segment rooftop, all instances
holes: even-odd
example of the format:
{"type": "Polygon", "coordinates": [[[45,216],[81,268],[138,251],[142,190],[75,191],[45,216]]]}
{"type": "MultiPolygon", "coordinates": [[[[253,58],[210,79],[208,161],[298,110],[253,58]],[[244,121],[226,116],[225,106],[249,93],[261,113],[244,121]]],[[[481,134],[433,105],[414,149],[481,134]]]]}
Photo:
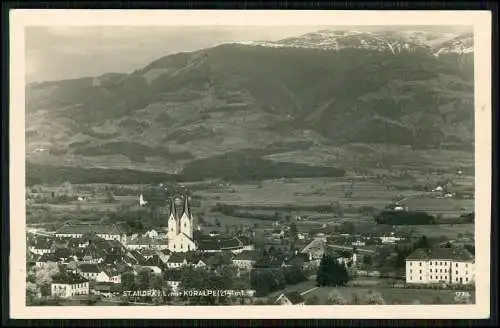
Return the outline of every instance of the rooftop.
{"type": "Polygon", "coordinates": [[[450,248],[442,247],[433,248],[430,252],[423,249],[418,249],[408,256],[406,260],[432,260],[436,259],[443,260],[450,260],[459,261],[470,262],[474,260],[474,256],[468,251],[464,248],[460,247],[454,247],[450,248]]]}
{"type": "Polygon", "coordinates": [[[120,226],[115,224],[111,225],[103,225],[81,224],[70,224],[66,223],[68,224],[63,225],[60,229],[56,231],[56,234],[90,234],[94,233],[105,234],[112,234],[110,235],[120,234],[126,233],[120,226]]]}
{"type": "Polygon", "coordinates": [[[67,272],[62,272],[54,276],[52,280],[52,283],[61,284],[78,284],[86,282],[88,282],[88,280],[81,276],[80,275],[71,273],[66,271],[67,272]]]}
{"type": "Polygon", "coordinates": [[[83,263],[78,266],[78,268],[81,272],[88,273],[100,273],[101,271],[98,266],[99,265],[93,264],[89,264],[83,263]]]}
{"type": "Polygon", "coordinates": [[[259,252],[250,250],[246,250],[244,251],[243,251],[239,254],[236,255],[234,259],[237,260],[252,260],[256,261],[259,257],[259,252]]]}

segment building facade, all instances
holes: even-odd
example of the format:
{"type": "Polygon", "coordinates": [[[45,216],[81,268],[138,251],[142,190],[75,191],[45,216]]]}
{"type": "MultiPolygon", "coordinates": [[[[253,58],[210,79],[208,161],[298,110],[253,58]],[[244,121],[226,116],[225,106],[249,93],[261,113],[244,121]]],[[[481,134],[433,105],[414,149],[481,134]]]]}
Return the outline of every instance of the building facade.
{"type": "Polygon", "coordinates": [[[60,274],[53,278],[51,285],[51,295],[56,297],[67,298],[74,296],[81,295],[89,295],[89,281],[83,277],[75,274],[68,273],[64,273],[60,274]]]}
{"type": "Polygon", "coordinates": [[[406,258],[406,282],[416,284],[436,284],[440,283],[453,284],[472,284],[475,280],[475,275],[474,271],[475,263],[474,258],[467,250],[457,250],[445,248],[435,249],[429,252],[419,249],[406,258]]]}

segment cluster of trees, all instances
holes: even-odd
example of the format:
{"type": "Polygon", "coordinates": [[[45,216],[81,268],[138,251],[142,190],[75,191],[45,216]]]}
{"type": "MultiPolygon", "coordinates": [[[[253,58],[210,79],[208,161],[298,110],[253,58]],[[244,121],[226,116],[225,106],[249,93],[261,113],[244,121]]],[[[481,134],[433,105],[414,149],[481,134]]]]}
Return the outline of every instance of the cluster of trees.
{"type": "Polygon", "coordinates": [[[469,213],[468,213],[460,215],[460,219],[463,220],[464,223],[474,223],[475,219],[475,213],[473,212],[469,213]]]}
{"type": "Polygon", "coordinates": [[[429,251],[437,240],[428,239],[425,235],[414,241],[414,242],[402,245],[398,244],[391,246],[384,247],[379,249],[376,256],[372,258],[372,262],[375,262],[376,266],[382,268],[389,268],[393,271],[402,271],[405,267],[405,261],[407,257],[417,249],[421,249],[429,251]]]}
{"type": "Polygon", "coordinates": [[[42,267],[32,266],[27,273],[27,281],[29,294],[32,296],[36,295],[37,288],[38,288],[42,296],[49,296],[51,293],[50,289],[50,285],[54,276],[60,272],[60,267],[56,264],[48,264],[42,267]]]}
{"type": "Polygon", "coordinates": [[[127,169],[108,169],[94,168],[72,167],[55,166],[39,164],[27,162],[26,169],[26,182],[27,186],[31,186],[46,183],[60,183],[67,181],[77,184],[108,183],[106,184],[142,184],[149,182],[159,183],[165,181],[187,181],[184,177],[176,175],[159,172],[155,172],[127,169]]]}
{"type": "Polygon", "coordinates": [[[77,196],[72,196],[65,194],[61,194],[63,195],[56,195],[47,197],[41,195],[37,195],[32,198],[33,199],[35,203],[42,204],[66,204],[77,200],[77,196]]]}
{"type": "Polygon", "coordinates": [[[211,212],[219,212],[228,215],[235,216],[249,217],[266,220],[279,218],[279,213],[282,212],[290,213],[294,211],[302,211],[315,212],[327,214],[337,214],[341,211],[339,203],[332,203],[328,205],[296,205],[274,206],[257,206],[252,205],[248,206],[217,203],[216,205],[211,208],[211,212]],[[255,213],[255,211],[270,212],[273,214],[255,213]]]}
{"type": "Polygon", "coordinates": [[[296,284],[307,280],[307,276],[300,266],[291,266],[290,267],[280,268],[253,269],[250,274],[250,286],[256,291],[256,295],[259,296],[266,295],[272,292],[282,289],[287,285],[296,284]]]}
{"type": "Polygon", "coordinates": [[[386,210],[382,211],[375,215],[375,220],[377,224],[400,225],[432,225],[437,223],[436,218],[433,216],[425,212],[415,211],[396,211],[386,210]]]}
{"type": "MultiPolygon", "coordinates": [[[[201,291],[206,290],[231,290],[235,284],[236,276],[236,269],[230,265],[221,265],[215,270],[209,270],[202,268],[191,268],[189,267],[182,270],[181,282],[179,288],[183,290],[201,291]]],[[[228,296],[214,295],[205,296],[186,293],[181,297],[190,304],[203,304],[207,305],[222,304],[227,304],[229,300],[228,296]]]]}
{"type": "Polygon", "coordinates": [[[330,255],[325,254],[321,260],[317,273],[316,280],[318,286],[342,286],[348,283],[349,279],[349,274],[346,267],[343,263],[339,263],[336,258],[330,255]]]}

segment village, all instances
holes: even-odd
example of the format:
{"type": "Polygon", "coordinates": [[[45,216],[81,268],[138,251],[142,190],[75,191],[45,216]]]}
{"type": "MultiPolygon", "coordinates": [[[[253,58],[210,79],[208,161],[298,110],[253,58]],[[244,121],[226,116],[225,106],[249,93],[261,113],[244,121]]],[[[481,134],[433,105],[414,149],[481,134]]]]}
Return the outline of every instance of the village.
{"type": "MultiPolygon", "coordinates": [[[[66,222],[53,231],[29,228],[27,234],[27,302],[36,305],[54,304],[83,305],[168,305],[191,304],[379,304],[446,303],[449,298],[454,302],[473,302],[474,284],[474,238],[467,234],[459,238],[431,238],[424,235],[415,235],[403,227],[389,226],[379,231],[360,231],[352,224],[344,223],[333,228],[326,224],[315,230],[305,229],[299,224],[305,219],[299,216],[275,221],[258,232],[249,225],[225,229],[220,225],[205,224],[192,208],[193,197],[187,193],[179,193],[165,200],[160,217],[166,224],[143,231],[124,222],[66,222]],[[226,291],[222,297],[211,292],[211,297],[202,293],[207,290],[226,291]],[[419,301],[418,291],[432,295],[419,301]]],[[[389,212],[404,212],[408,209],[396,202],[386,207],[389,212]]],[[[148,201],[141,193],[137,199],[137,207],[148,207],[148,201]]]]}

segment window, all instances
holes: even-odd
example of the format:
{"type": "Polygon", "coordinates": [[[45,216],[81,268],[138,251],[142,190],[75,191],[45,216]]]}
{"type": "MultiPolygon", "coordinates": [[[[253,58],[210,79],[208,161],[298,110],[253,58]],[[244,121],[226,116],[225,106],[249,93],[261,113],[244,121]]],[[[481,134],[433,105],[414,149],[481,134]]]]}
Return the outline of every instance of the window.
{"type": "Polygon", "coordinates": [[[174,250],[176,247],[175,243],[173,246],[174,250]]]}
{"type": "Polygon", "coordinates": [[[410,268],[410,273],[411,275],[412,271],[410,268]]]}
{"type": "Polygon", "coordinates": [[[439,269],[439,272],[442,273],[442,269],[439,269]]]}
{"type": "Polygon", "coordinates": [[[468,282],[468,278],[465,278],[466,282],[468,282]]]}
{"type": "Polygon", "coordinates": [[[410,266],[412,266],[413,262],[409,262],[410,266]]]}
{"type": "Polygon", "coordinates": [[[468,264],[465,264],[465,267],[468,268],[468,264]]]}
{"type": "Polygon", "coordinates": [[[458,270],[456,270],[456,274],[458,275],[458,270]]]}
{"type": "Polygon", "coordinates": [[[467,276],[468,272],[468,271],[466,271],[465,273],[467,276]]]}
{"type": "Polygon", "coordinates": [[[422,271],[423,270],[418,270],[421,272],[419,272],[421,275],[422,271]]]}
{"type": "Polygon", "coordinates": [[[457,283],[458,281],[458,276],[456,279],[457,283]]]}
{"type": "Polygon", "coordinates": [[[183,249],[183,244],[181,244],[180,248],[183,249]]]}
{"type": "Polygon", "coordinates": [[[456,267],[458,267],[458,263],[456,263],[456,267]]]}
{"type": "Polygon", "coordinates": [[[185,222],[184,225],[185,229],[187,226],[187,224],[185,222]]]}
{"type": "Polygon", "coordinates": [[[422,262],[419,262],[419,265],[422,266],[422,262]]]}
{"type": "Polygon", "coordinates": [[[420,280],[422,280],[422,277],[420,275],[420,280]]]}

